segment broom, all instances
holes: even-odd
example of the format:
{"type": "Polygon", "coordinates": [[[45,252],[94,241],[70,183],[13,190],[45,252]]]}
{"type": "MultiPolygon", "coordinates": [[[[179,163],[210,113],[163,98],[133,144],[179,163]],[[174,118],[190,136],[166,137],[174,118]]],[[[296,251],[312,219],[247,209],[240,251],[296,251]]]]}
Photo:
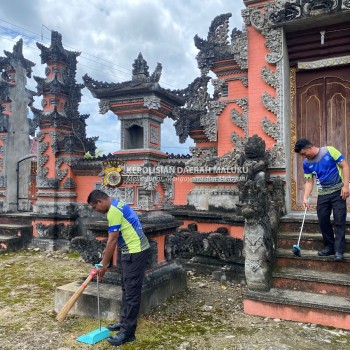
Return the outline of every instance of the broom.
{"type": "MultiPolygon", "coordinates": [[[[306,215],[307,209],[307,207],[305,207],[305,209],[302,224],[298,240],[297,244],[293,245],[292,253],[297,256],[300,257],[301,257],[301,249],[299,243],[300,245],[300,241],[303,228],[306,215]]],[[[309,202],[309,199],[308,200],[309,202]]]]}
{"type": "Polygon", "coordinates": [[[78,289],[71,297],[68,301],[63,307],[57,315],[56,319],[61,322],[65,319],[71,309],[84,291],[87,286],[96,275],[98,269],[94,268],[86,279],[78,289]]]}

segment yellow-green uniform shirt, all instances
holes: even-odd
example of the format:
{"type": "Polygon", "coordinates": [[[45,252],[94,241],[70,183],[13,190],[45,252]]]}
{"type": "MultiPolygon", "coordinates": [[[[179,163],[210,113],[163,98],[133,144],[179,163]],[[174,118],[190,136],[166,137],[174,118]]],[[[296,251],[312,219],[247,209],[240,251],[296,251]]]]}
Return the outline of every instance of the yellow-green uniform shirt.
{"type": "Polygon", "coordinates": [[[107,218],[109,227],[108,232],[112,232],[119,231],[118,241],[117,244],[121,250],[122,254],[133,253],[138,253],[147,249],[150,247],[149,242],[146,236],[143,231],[141,224],[138,217],[135,213],[130,206],[121,201],[116,199],[112,199],[111,205],[109,210],[107,214],[107,218]]]}

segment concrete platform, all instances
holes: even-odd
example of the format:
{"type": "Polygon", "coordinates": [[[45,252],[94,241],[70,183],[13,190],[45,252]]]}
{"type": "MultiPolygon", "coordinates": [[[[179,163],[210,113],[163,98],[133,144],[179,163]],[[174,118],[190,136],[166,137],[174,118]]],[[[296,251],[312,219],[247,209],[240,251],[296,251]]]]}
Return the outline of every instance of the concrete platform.
{"type": "MultiPolygon", "coordinates": [[[[140,313],[145,314],[149,313],[153,307],[161,304],[170,297],[186,289],[187,283],[186,273],[184,269],[175,263],[166,263],[166,264],[146,272],[143,287],[140,313]]],[[[101,282],[99,287],[100,291],[100,305],[101,319],[108,320],[118,320],[121,301],[121,286],[101,282]]],[[[97,282],[91,282],[71,310],[69,315],[77,315],[82,316],[97,317],[97,282]]],[[[59,312],[69,299],[80,286],[83,281],[76,281],[57,288],[55,294],[55,311],[59,312]]]]}

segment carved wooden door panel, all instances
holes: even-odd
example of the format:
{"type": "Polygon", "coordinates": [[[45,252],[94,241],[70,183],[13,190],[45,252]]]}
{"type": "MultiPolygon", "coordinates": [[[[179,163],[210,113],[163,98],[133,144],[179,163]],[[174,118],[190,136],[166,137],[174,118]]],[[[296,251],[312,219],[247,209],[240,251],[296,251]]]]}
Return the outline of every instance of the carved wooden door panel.
{"type": "MultiPolygon", "coordinates": [[[[313,142],[316,146],[332,145],[341,151],[349,162],[350,158],[350,67],[343,67],[343,68],[323,70],[310,72],[298,72],[296,76],[296,139],[302,138],[306,138],[313,142]]],[[[303,177],[302,158],[294,156],[296,191],[296,200],[298,207],[302,204],[304,181],[303,177]]],[[[311,204],[315,206],[317,197],[315,188],[311,200],[311,204]]]]}

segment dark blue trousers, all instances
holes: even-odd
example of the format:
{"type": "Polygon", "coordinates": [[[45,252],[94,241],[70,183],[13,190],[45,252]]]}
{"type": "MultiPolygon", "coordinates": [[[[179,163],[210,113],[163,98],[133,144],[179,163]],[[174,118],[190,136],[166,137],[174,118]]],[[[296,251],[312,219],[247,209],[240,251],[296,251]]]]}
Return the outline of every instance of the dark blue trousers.
{"type": "Polygon", "coordinates": [[[317,213],[320,227],[322,234],[325,247],[327,247],[335,251],[335,252],[343,254],[345,250],[345,240],[346,218],[347,213],[346,200],[342,199],[341,195],[341,191],[337,191],[328,195],[319,195],[317,201],[317,213]],[[334,225],[334,230],[331,223],[330,218],[332,210],[333,211],[334,225]]]}
{"type": "Polygon", "coordinates": [[[149,249],[142,252],[130,254],[121,254],[121,277],[122,299],[120,314],[121,333],[123,332],[130,336],[135,334],[137,323],[137,319],[140,308],[142,287],[144,276],[149,255],[149,249]]]}

